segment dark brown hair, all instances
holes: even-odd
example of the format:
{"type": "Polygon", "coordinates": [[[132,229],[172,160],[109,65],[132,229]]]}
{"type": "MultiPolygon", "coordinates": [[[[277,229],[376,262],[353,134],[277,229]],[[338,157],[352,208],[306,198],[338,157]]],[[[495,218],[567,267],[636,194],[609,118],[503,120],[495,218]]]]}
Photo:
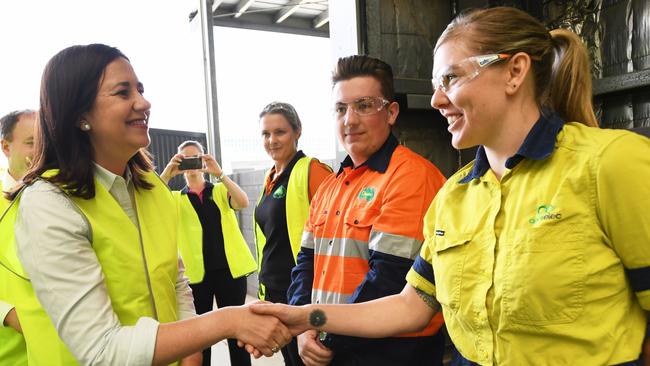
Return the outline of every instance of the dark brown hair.
{"type": "MultiPolygon", "coordinates": [[[[56,174],[45,179],[60,186],[72,195],[88,199],[93,198],[95,194],[93,155],[93,150],[88,134],[77,127],[83,115],[91,109],[97,96],[100,83],[106,68],[110,63],[119,58],[129,59],[116,48],[101,44],[70,46],[56,54],[47,64],[42,77],[40,95],[40,117],[36,126],[34,158],[32,167],[27,173],[23,180],[28,185],[49,169],[59,169],[56,174]]],[[[130,171],[136,188],[151,189],[152,185],[144,179],[143,173],[153,170],[150,154],[144,149],[140,149],[128,162],[127,167],[130,171]]]]}
{"type": "Polygon", "coordinates": [[[363,55],[354,55],[340,58],[332,75],[332,84],[334,85],[339,82],[362,76],[369,76],[375,78],[380,84],[383,97],[392,102],[395,98],[393,74],[391,66],[382,60],[363,55]]]}
{"type": "Polygon", "coordinates": [[[577,121],[589,126],[599,126],[593,111],[590,66],[590,61],[586,48],[578,36],[570,30],[560,29],[549,32],[542,23],[527,13],[513,7],[495,7],[484,9],[474,10],[460,14],[449,24],[438,40],[434,52],[444,43],[451,40],[459,41],[478,54],[503,53],[513,55],[519,52],[523,52],[529,55],[532,61],[532,69],[535,88],[535,96],[540,107],[549,108],[557,113],[566,121],[577,121]]]}

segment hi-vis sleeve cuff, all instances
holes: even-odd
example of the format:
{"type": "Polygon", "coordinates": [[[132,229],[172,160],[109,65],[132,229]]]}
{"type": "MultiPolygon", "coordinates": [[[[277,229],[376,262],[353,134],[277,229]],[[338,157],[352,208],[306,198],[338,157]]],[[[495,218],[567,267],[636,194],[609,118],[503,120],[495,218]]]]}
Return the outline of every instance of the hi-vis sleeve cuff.
{"type": "Polygon", "coordinates": [[[645,311],[650,311],[650,266],[645,267],[634,269],[626,269],[627,276],[629,281],[632,288],[635,292],[641,306],[645,311]]]}
{"type": "Polygon", "coordinates": [[[303,231],[301,239],[301,247],[302,247],[314,250],[314,236],[313,232],[309,231],[303,231]]]}
{"type": "Polygon", "coordinates": [[[420,290],[434,297],[435,297],[435,288],[433,272],[431,264],[418,255],[412,267],[407,274],[406,279],[409,284],[415,288],[420,290]]]}

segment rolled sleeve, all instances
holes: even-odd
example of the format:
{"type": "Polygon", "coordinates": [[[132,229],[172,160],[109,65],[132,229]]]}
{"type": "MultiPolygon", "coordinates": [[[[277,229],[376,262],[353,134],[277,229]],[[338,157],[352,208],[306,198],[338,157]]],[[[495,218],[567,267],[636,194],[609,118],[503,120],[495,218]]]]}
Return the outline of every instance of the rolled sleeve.
{"type": "Polygon", "coordinates": [[[406,277],[407,282],[413,287],[427,294],[435,297],[435,283],[433,269],[431,262],[430,251],[429,245],[425,241],[420,254],[416,258],[406,277]]]}
{"type": "Polygon", "coordinates": [[[14,307],[14,306],[5,302],[1,301],[0,302],[0,328],[5,327],[4,322],[7,315],[14,307]]]}
{"type": "Polygon", "coordinates": [[[179,270],[175,287],[179,314],[179,320],[189,319],[196,316],[193,294],[189,284],[189,279],[184,275],[185,271],[184,263],[179,255],[178,262],[179,270]]]}

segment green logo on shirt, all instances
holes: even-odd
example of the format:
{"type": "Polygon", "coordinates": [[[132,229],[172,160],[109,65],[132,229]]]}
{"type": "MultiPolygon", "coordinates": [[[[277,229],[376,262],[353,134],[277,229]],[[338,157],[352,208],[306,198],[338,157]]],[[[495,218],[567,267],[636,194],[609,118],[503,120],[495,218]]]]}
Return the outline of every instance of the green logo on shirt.
{"type": "Polygon", "coordinates": [[[285,187],[281,185],[281,186],[276,189],[273,193],[273,198],[280,199],[286,196],[286,191],[285,187]]]}
{"type": "Polygon", "coordinates": [[[359,199],[361,200],[364,199],[368,202],[369,202],[374,198],[375,194],[375,189],[371,187],[366,187],[359,193],[358,198],[359,199]]]}
{"type": "Polygon", "coordinates": [[[556,207],[552,205],[548,204],[546,205],[541,205],[537,207],[536,211],[536,215],[529,220],[529,224],[534,224],[538,223],[542,221],[553,220],[557,220],[561,219],[561,213],[553,212],[556,207]]]}

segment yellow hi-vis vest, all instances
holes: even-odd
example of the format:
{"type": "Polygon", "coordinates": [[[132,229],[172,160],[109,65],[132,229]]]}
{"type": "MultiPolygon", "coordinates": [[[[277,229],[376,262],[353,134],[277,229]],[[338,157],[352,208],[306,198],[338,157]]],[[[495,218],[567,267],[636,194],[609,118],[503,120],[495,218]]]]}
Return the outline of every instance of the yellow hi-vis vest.
{"type": "MultiPolygon", "coordinates": [[[[27,358],[25,341],[23,336],[12,328],[0,326],[0,365],[22,366],[27,365],[27,358]]],[[[15,297],[13,288],[18,280],[3,264],[5,262],[0,259],[0,300],[10,304],[15,303],[15,297]]],[[[0,196],[0,220],[7,210],[7,214],[11,202],[0,196]]],[[[10,235],[13,239],[13,226],[5,225],[7,226],[0,226],[0,238],[4,238],[10,235]]],[[[2,184],[0,181],[0,194],[2,194],[2,184]]],[[[4,257],[5,253],[0,253],[0,258],[4,257]]],[[[4,320],[0,318],[0,322],[4,320]]]]}
{"type": "MultiPolygon", "coordinates": [[[[154,186],[151,190],[135,189],[135,207],[140,227],[134,224],[106,189],[95,179],[96,195],[90,200],[69,196],[90,223],[92,235],[91,242],[102,268],[108,293],[113,309],[123,326],[134,325],[140,317],[151,317],[162,323],[177,321],[177,304],[175,287],[178,271],[177,227],[178,223],[176,205],[170,191],[154,172],[144,174],[145,180],[154,186]]],[[[52,323],[37,299],[27,276],[17,260],[14,240],[7,244],[3,237],[0,241],[0,248],[13,247],[9,252],[14,258],[0,258],[0,262],[13,264],[12,272],[23,279],[20,295],[15,303],[26,341],[29,365],[77,365],[78,363],[58,336],[52,323]]],[[[12,227],[18,205],[18,197],[10,208],[13,213],[12,227]]],[[[2,219],[0,227],[8,222],[2,219]]]]}
{"type": "MultiPolygon", "coordinates": [[[[295,261],[301,246],[301,239],[305,224],[309,216],[309,172],[312,158],[306,156],[299,159],[293,167],[289,177],[286,199],[286,218],[290,244],[293,255],[295,261]]],[[[264,247],[266,243],[266,239],[261,229],[255,220],[255,216],[253,213],[253,226],[255,230],[255,237],[257,252],[258,273],[261,269],[262,255],[264,247]]],[[[260,288],[258,295],[260,299],[264,299],[265,290],[263,284],[259,283],[260,288]]],[[[267,187],[263,186],[257,205],[259,205],[267,187]]]]}
{"type": "MultiPolygon", "coordinates": [[[[216,183],[212,190],[212,199],[220,210],[221,226],[224,242],[224,249],[229,269],[233,278],[237,278],[251,274],[256,270],[256,264],[252,254],[239,228],[235,213],[228,203],[228,194],[227,189],[223,183],[216,183]]],[[[172,192],[177,200],[180,220],[179,231],[179,250],[186,268],[185,274],[192,284],[202,282],[205,273],[202,247],[203,243],[202,236],[202,224],[187,195],[177,191],[172,192]]]]}

